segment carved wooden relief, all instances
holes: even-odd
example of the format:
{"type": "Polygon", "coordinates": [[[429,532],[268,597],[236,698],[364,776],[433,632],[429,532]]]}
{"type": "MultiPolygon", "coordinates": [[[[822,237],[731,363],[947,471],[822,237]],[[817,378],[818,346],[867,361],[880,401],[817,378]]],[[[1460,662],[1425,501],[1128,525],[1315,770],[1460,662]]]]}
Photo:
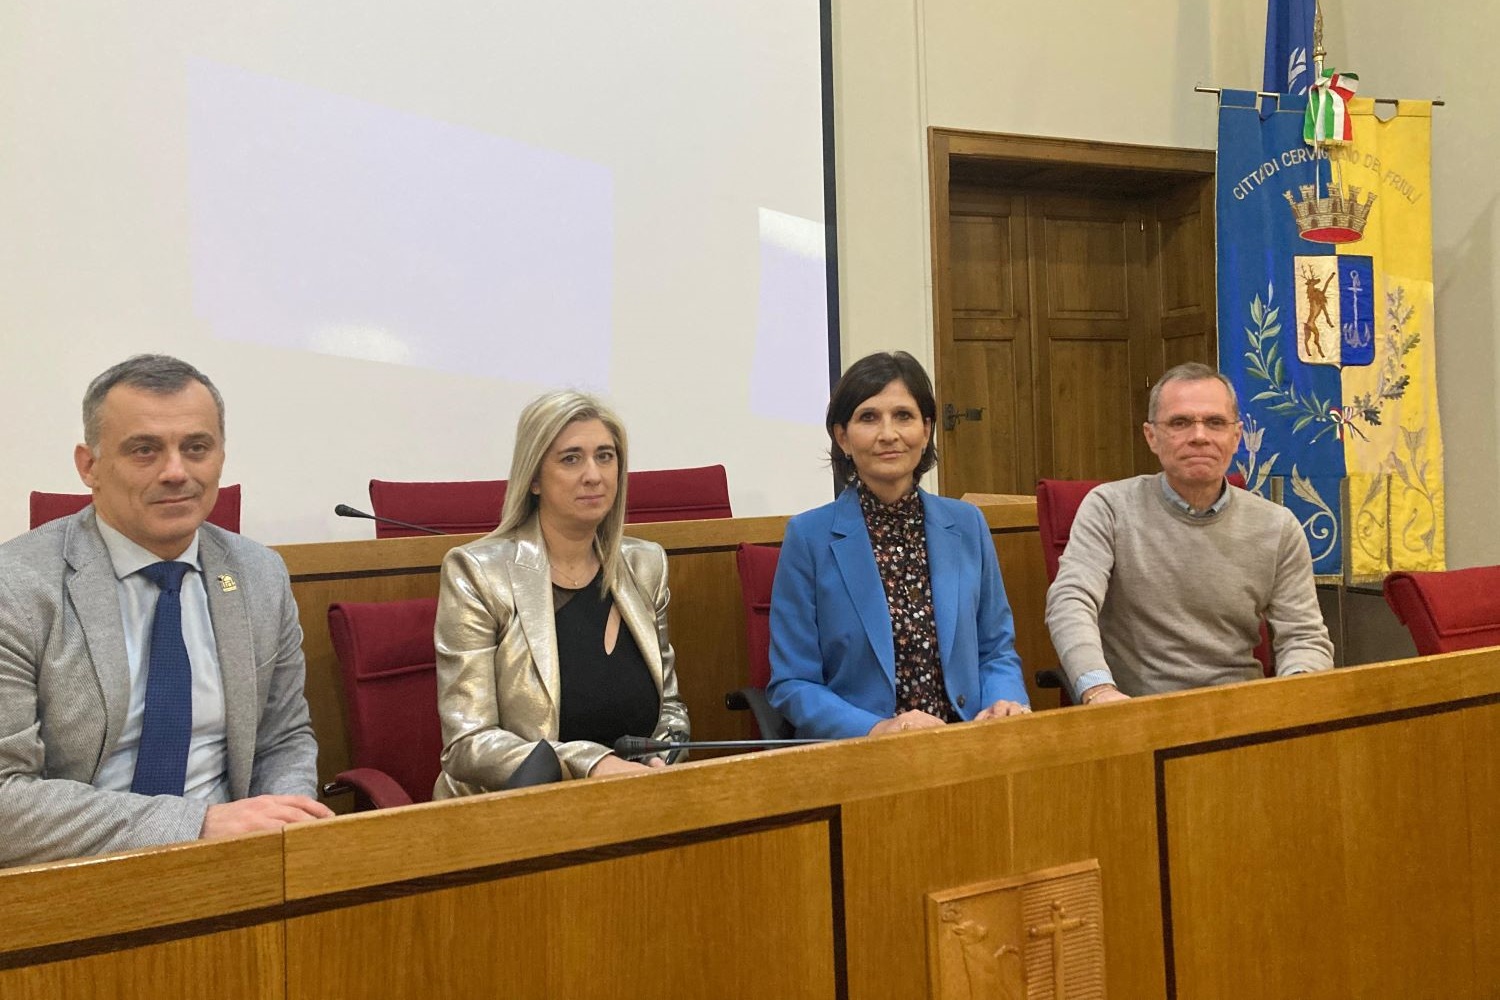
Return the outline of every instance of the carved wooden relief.
{"type": "Polygon", "coordinates": [[[928,894],[927,915],[930,996],[936,1000],[1103,1000],[1105,993],[1101,874],[1097,859],[928,894]]]}

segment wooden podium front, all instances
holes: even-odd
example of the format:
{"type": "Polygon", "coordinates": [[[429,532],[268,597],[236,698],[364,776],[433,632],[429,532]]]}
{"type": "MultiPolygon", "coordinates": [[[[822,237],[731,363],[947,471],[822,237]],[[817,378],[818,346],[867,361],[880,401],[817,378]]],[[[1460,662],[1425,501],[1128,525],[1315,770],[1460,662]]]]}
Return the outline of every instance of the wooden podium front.
{"type": "Polygon", "coordinates": [[[1122,998],[1492,997],[1500,968],[1500,648],[677,766],[647,775],[590,780],[293,826],[285,832],[0,873],[0,997],[323,998],[473,997],[911,998],[928,996],[928,895],[1061,866],[1098,861],[1108,996],[1122,998]]]}

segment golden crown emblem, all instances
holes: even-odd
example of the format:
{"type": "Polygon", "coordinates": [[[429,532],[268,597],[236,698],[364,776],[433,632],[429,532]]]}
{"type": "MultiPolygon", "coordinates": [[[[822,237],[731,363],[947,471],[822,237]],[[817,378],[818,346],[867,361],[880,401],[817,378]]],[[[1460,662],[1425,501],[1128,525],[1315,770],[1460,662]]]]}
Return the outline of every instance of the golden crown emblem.
{"type": "Polygon", "coordinates": [[[1295,199],[1290,191],[1282,192],[1291,207],[1300,237],[1315,242],[1333,244],[1353,242],[1361,239],[1372,207],[1377,197],[1375,191],[1368,192],[1363,202],[1359,201],[1360,187],[1353,185],[1348,186],[1347,192],[1337,183],[1331,181],[1326,184],[1327,197],[1316,197],[1316,184],[1300,184],[1301,200],[1295,199]]]}

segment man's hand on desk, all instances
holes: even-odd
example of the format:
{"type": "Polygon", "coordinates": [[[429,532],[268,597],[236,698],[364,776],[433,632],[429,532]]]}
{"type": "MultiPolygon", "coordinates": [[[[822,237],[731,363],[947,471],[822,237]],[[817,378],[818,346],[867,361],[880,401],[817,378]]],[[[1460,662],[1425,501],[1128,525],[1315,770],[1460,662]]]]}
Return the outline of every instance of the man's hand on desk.
{"type": "Polygon", "coordinates": [[[1083,692],[1080,699],[1082,704],[1087,705],[1129,700],[1129,696],[1121,692],[1112,684],[1104,684],[1092,687],[1083,692]]]}
{"type": "Polygon", "coordinates": [[[204,839],[232,836],[252,832],[278,829],[287,824],[314,819],[331,818],[334,814],[328,807],[313,799],[297,795],[262,795],[227,803],[212,805],[207,808],[200,835],[204,839]]]}

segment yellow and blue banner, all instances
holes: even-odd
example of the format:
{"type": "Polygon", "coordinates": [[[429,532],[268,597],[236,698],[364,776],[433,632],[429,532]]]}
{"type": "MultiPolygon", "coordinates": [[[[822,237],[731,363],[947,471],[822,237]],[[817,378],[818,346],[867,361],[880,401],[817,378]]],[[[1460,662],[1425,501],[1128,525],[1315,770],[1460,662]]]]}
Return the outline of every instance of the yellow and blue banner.
{"type": "Polygon", "coordinates": [[[1252,489],[1267,496],[1279,478],[1284,502],[1303,525],[1319,576],[1375,580],[1394,569],[1442,569],[1444,558],[1441,433],[1438,420],[1433,355],[1430,190],[1430,104],[1403,102],[1389,121],[1376,121],[1372,103],[1345,90],[1338,133],[1348,121],[1352,142],[1312,147],[1303,140],[1308,97],[1287,94],[1258,108],[1255,93],[1226,90],[1221,97],[1218,163],[1218,292],[1220,365],[1239,393],[1246,432],[1235,465],[1252,489]]]}

